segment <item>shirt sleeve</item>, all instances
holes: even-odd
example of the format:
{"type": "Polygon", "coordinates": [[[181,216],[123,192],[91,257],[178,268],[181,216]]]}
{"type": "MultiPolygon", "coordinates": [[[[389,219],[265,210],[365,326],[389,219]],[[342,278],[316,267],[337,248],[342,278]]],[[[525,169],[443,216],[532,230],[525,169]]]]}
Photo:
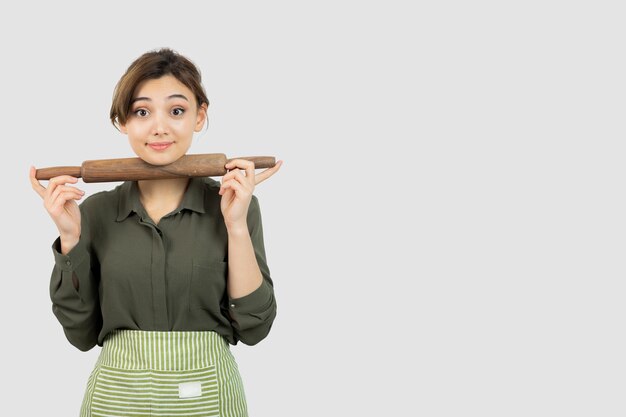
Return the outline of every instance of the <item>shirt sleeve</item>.
{"type": "Polygon", "coordinates": [[[81,235],[78,243],[66,256],[61,253],[60,237],[56,239],[52,246],[55,261],[50,282],[50,294],[53,312],[62,326],[65,334],[69,342],[81,351],[88,351],[97,344],[98,336],[102,326],[102,320],[99,303],[98,283],[92,267],[92,256],[90,252],[90,234],[85,215],[81,205],[81,235]]]}
{"type": "Polygon", "coordinates": [[[253,195],[248,211],[247,222],[257,262],[263,277],[263,281],[257,289],[244,297],[236,298],[229,298],[229,313],[232,320],[236,338],[240,340],[247,345],[255,345],[268,335],[276,315],[277,309],[273,285],[266,259],[260,209],[257,197],[253,195]]]}

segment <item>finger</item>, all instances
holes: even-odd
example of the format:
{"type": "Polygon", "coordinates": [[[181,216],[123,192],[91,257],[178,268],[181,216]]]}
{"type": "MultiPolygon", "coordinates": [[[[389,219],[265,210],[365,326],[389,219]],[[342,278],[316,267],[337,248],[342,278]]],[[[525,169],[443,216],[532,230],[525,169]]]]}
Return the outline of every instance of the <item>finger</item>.
{"type": "Polygon", "coordinates": [[[232,170],[227,172],[223,177],[222,175],[222,183],[223,183],[234,178],[237,172],[241,172],[236,168],[232,170]]]}
{"type": "Polygon", "coordinates": [[[226,183],[230,181],[236,181],[244,186],[246,189],[251,191],[254,190],[254,178],[250,178],[246,175],[242,174],[244,173],[238,169],[230,172],[222,178],[222,184],[226,183]]]}
{"type": "Polygon", "coordinates": [[[280,170],[281,165],[282,166],[283,160],[278,160],[273,168],[269,168],[255,175],[255,184],[258,184],[267,179],[273,175],[280,170]]]}
{"type": "Polygon", "coordinates": [[[249,193],[252,193],[254,189],[254,183],[245,175],[239,170],[235,170],[237,171],[233,171],[233,175],[232,178],[222,183],[229,183],[233,181],[237,182],[241,185],[243,190],[245,190],[249,193]]]}
{"type": "Polygon", "coordinates": [[[70,188],[64,191],[58,188],[55,192],[45,203],[46,206],[49,212],[53,213],[55,209],[59,206],[63,206],[68,200],[72,199],[76,200],[80,199],[85,195],[78,190],[70,188]]]}
{"type": "Polygon", "coordinates": [[[229,180],[234,179],[239,175],[243,175],[246,176],[248,175],[245,170],[243,170],[240,168],[233,165],[231,170],[228,171],[222,178],[222,182],[225,182],[229,180]]]}
{"type": "Polygon", "coordinates": [[[255,175],[255,165],[253,161],[245,161],[250,163],[245,167],[246,176],[251,185],[255,185],[255,179],[254,181],[255,175]]]}
{"type": "Polygon", "coordinates": [[[77,178],[67,175],[60,176],[54,177],[49,180],[48,186],[45,191],[50,198],[55,190],[59,185],[63,185],[67,183],[75,183],[79,180],[77,178]]]}
{"type": "Polygon", "coordinates": [[[65,186],[61,185],[56,187],[52,193],[44,199],[44,205],[50,209],[56,204],[57,200],[61,194],[65,192],[69,192],[73,193],[82,197],[85,193],[73,187],[65,186]]]}
{"type": "Polygon", "coordinates": [[[243,185],[246,189],[254,188],[254,172],[251,177],[249,174],[245,174],[241,171],[237,169],[234,173],[232,180],[236,181],[243,185]]]}
{"type": "Polygon", "coordinates": [[[46,189],[36,178],[36,170],[34,166],[31,166],[30,169],[29,175],[32,188],[40,195],[40,197],[44,198],[46,189]]]}
{"type": "Polygon", "coordinates": [[[220,190],[220,194],[224,194],[229,189],[234,191],[237,195],[241,196],[246,193],[246,191],[240,183],[236,181],[232,180],[222,185],[222,189],[220,190]]]}
{"type": "Polygon", "coordinates": [[[233,199],[232,198],[235,193],[235,191],[229,188],[224,188],[226,189],[220,189],[219,193],[222,197],[222,200],[228,199],[227,200],[233,199]]]}
{"type": "Polygon", "coordinates": [[[70,176],[71,175],[59,175],[61,176],[54,177],[49,180],[49,184],[54,184],[56,185],[70,183],[76,183],[78,182],[78,178],[70,176]]]}
{"type": "Polygon", "coordinates": [[[70,200],[79,200],[84,196],[80,194],[72,191],[67,191],[59,194],[52,204],[51,208],[57,208],[62,207],[70,200]]]}
{"type": "Polygon", "coordinates": [[[59,194],[65,192],[75,192],[79,194],[80,195],[84,195],[84,191],[81,190],[75,187],[68,186],[64,185],[60,185],[56,187],[55,188],[51,195],[51,199],[55,199],[58,198],[59,194]]]}
{"type": "Polygon", "coordinates": [[[225,168],[230,170],[231,169],[237,168],[242,169],[245,171],[247,175],[254,175],[254,162],[249,160],[241,159],[233,159],[235,160],[229,161],[226,165],[225,163],[225,168]]]}
{"type": "Polygon", "coordinates": [[[72,193],[62,193],[59,197],[50,208],[49,212],[53,219],[61,215],[66,212],[66,206],[69,201],[74,200],[78,201],[83,197],[80,195],[76,195],[72,193]]]}
{"type": "Polygon", "coordinates": [[[82,194],[86,193],[82,190],[74,186],[62,185],[58,185],[55,189],[56,192],[57,190],[64,191],[68,191],[72,190],[77,191],[82,194]]]}

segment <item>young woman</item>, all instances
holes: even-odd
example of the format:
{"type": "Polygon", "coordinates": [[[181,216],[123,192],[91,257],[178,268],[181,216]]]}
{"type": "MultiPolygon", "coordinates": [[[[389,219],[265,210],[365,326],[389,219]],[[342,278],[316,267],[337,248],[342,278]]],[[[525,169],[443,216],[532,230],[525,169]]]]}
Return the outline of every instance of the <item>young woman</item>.
{"type": "MultiPolygon", "coordinates": [[[[210,178],[190,178],[124,182],[113,190],[96,193],[77,205],[84,193],[75,186],[77,179],[66,175],[52,178],[45,188],[35,177],[35,168],[31,166],[30,177],[33,189],[42,197],[46,209],[58,228],[59,238],[52,244],[55,260],[50,286],[53,309],[70,343],[85,352],[96,345],[103,347],[88,382],[80,416],[247,416],[247,408],[241,378],[228,345],[241,341],[252,346],[266,337],[276,314],[276,302],[265,253],[259,203],[253,192],[256,185],[280,170],[281,160],[272,168],[256,173],[252,162],[238,158],[225,166],[228,170],[220,183],[210,178]]],[[[153,165],[170,164],[188,152],[194,133],[202,129],[206,121],[209,102],[202,86],[200,72],[190,60],[170,49],[144,53],[131,64],[116,86],[110,113],[111,122],[127,136],[131,147],[138,157],[153,165]]]]}

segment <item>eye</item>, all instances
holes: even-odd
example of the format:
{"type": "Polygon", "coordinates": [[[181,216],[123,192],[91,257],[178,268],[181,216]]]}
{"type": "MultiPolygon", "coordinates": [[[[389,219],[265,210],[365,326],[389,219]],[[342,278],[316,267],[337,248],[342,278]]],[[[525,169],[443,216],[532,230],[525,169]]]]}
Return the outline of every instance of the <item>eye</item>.
{"type": "Polygon", "coordinates": [[[180,108],[176,108],[172,109],[172,114],[175,116],[182,116],[185,111],[184,109],[179,107],[180,108]]]}
{"type": "Polygon", "coordinates": [[[138,109],[133,112],[136,116],[141,117],[145,117],[148,115],[148,111],[145,109],[141,108],[139,109],[138,109]]]}

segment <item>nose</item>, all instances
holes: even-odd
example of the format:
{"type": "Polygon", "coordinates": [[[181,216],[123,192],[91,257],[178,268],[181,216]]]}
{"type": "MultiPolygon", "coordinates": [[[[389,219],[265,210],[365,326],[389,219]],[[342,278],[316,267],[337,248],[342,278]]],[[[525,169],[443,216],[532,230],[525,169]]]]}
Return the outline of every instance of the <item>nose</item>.
{"type": "Polygon", "coordinates": [[[166,116],[162,112],[158,112],[153,119],[154,124],[153,125],[153,136],[162,136],[168,134],[167,121],[166,116]]]}

